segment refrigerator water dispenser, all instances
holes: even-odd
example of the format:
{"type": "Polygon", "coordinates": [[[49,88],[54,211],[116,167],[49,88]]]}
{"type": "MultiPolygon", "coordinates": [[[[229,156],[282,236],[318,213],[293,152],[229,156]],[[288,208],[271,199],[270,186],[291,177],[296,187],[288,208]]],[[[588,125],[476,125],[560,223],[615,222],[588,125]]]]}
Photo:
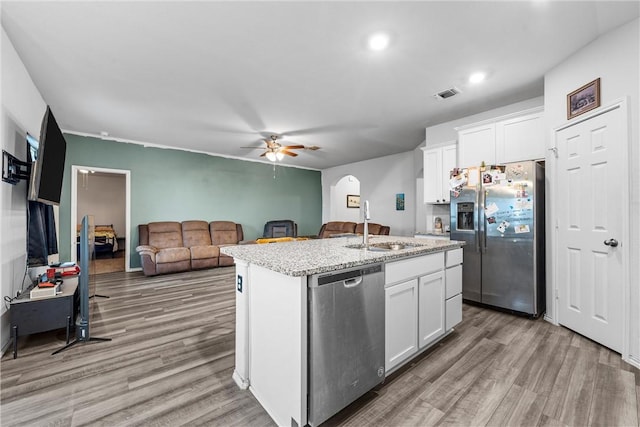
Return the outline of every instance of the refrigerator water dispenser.
{"type": "Polygon", "coordinates": [[[457,230],[474,230],[474,203],[457,203],[457,230]]]}

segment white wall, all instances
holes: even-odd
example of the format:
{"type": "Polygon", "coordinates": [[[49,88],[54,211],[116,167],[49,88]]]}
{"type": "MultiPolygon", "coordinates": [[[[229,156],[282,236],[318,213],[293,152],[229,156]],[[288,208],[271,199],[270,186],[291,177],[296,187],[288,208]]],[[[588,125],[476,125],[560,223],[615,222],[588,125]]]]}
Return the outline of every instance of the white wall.
{"type": "MultiPolygon", "coordinates": [[[[360,181],[361,207],[366,199],[370,201],[371,221],[383,225],[390,226],[392,235],[401,236],[413,236],[415,229],[415,202],[414,198],[416,182],[414,167],[414,153],[408,152],[330,168],[322,171],[323,203],[323,222],[329,221],[331,216],[331,188],[343,177],[347,175],[355,175],[360,181]],[[396,211],[395,197],[397,193],[405,193],[405,211],[396,211]]],[[[362,219],[362,211],[358,216],[362,219]]]]}
{"type": "Polygon", "coordinates": [[[86,174],[84,179],[82,174],[78,172],[77,205],[77,217],[79,222],[86,215],[93,215],[95,224],[98,225],[107,225],[112,224],[117,235],[124,237],[126,233],[126,176],[122,174],[86,174]]]}
{"type": "MultiPolygon", "coordinates": [[[[3,29],[1,39],[1,85],[2,112],[0,119],[0,135],[2,148],[22,160],[26,160],[26,144],[25,137],[27,132],[37,137],[40,132],[40,124],[46,108],[46,104],[31,79],[28,73],[3,29]]],[[[27,183],[22,181],[14,186],[0,181],[0,209],[1,213],[0,230],[0,283],[3,298],[4,296],[16,297],[16,292],[23,288],[23,280],[26,268],[27,222],[27,183]]],[[[9,314],[6,305],[2,303],[0,322],[0,347],[4,350],[9,342],[10,336],[9,314]]],[[[25,281],[24,288],[28,285],[25,281]]]]}
{"type": "MultiPolygon", "coordinates": [[[[548,147],[552,146],[553,130],[567,123],[566,114],[566,95],[582,85],[599,77],[601,81],[601,105],[607,106],[622,98],[627,98],[628,102],[630,126],[630,157],[629,161],[630,175],[630,215],[631,219],[630,238],[630,269],[629,274],[632,290],[631,294],[630,351],[635,361],[640,363],[640,262],[640,225],[637,220],[640,210],[640,168],[639,118],[640,78],[639,68],[640,54],[640,20],[636,20],[601,37],[577,52],[548,72],[545,77],[545,119],[550,129],[549,134],[548,147]]],[[[556,165],[555,157],[547,155],[547,172],[548,190],[553,194],[556,165]]],[[[547,315],[556,320],[555,313],[550,311],[552,301],[550,297],[553,285],[548,277],[547,288],[547,315]]],[[[552,264],[556,257],[554,252],[548,259],[552,264]]],[[[552,233],[553,245],[556,236],[552,233]]],[[[550,214],[554,216],[553,206],[550,214]]]]}
{"type": "Polygon", "coordinates": [[[342,221],[361,222],[360,209],[352,208],[347,208],[346,199],[348,195],[360,195],[360,180],[352,175],[347,175],[338,181],[331,191],[331,203],[330,205],[331,213],[328,221],[342,221]]]}

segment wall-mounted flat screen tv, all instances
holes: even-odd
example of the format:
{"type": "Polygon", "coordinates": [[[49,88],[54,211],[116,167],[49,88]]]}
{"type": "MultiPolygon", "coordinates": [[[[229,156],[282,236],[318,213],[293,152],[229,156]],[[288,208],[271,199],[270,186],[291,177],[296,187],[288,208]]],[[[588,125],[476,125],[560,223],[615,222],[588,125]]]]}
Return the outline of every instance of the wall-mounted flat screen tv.
{"type": "Polygon", "coordinates": [[[59,205],[61,196],[66,153],[66,141],[49,106],[48,105],[42,122],[36,157],[31,169],[31,173],[28,197],[29,200],[42,202],[48,204],[55,205],[59,205]]]}

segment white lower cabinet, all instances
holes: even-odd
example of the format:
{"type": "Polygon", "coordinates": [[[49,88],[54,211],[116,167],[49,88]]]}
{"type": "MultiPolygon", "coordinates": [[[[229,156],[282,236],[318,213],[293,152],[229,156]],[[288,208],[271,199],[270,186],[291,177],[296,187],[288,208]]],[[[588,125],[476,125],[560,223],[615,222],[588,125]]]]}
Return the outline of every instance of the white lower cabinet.
{"type": "Polygon", "coordinates": [[[458,294],[446,300],[445,305],[446,320],[445,321],[445,329],[449,330],[455,326],[462,321],[462,295],[458,294]]]}
{"type": "Polygon", "coordinates": [[[445,333],[445,288],[443,271],[439,271],[419,278],[418,305],[419,331],[419,347],[422,348],[435,340],[445,333]]]}
{"type": "Polygon", "coordinates": [[[387,372],[400,364],[409,357],[416,353],[418,349],[417,319],[418,313],[418,280],[414,279],[391,286],[385,289],[385,371],[387,372]]]}
{"type": "Polygon", "coordinates": [[[461,247],[460,249],[451,250],[446,253],[445,263],[446,267],[445,274],[445,330],[449,330],[462,321],[462,271],[463,251],[461,247]]]}
{"type": "Polygon", "coordinates": [[[388,373],[401,365],[413,356],[433,344],[462,319],[461,276],[462,248],[438,253],[390,262],[385,265],[385,371],[388,373]]]}

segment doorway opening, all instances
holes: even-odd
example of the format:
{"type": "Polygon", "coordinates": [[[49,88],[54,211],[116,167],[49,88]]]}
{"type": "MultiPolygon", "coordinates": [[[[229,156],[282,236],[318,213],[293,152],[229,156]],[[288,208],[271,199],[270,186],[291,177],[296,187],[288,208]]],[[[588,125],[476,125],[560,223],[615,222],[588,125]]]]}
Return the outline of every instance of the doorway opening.
{"type": "Polygon", "coordinates": [[[327,221],[339,221],[360,222],[360,209],[358,208],[348,207],[356,205],[352,203],[348,204],[347,201],[348,196],[356,196],[360,197],[360,180],[356,177],[352,175],[346,175],[341,178],[331,187],[330,198],[330,217],[327,221]]]}
{"type": "Polygon", "coordinates": [[[98,226],[104,226],[100,229],[105,244],[101,246],[99,252],[96,248],[96,262],[102,259],[110,261],[99,262],[96,266],[96,274],[119,271],[131,272],[130,263],[130,170],[125,170],[101,168],[77,165],[72,165],[71,200],[71,241],[71,261],[77,261],[77,226],[84,215],[93,215],[96,226],[96,233],[98,237],[98,226]]]}

